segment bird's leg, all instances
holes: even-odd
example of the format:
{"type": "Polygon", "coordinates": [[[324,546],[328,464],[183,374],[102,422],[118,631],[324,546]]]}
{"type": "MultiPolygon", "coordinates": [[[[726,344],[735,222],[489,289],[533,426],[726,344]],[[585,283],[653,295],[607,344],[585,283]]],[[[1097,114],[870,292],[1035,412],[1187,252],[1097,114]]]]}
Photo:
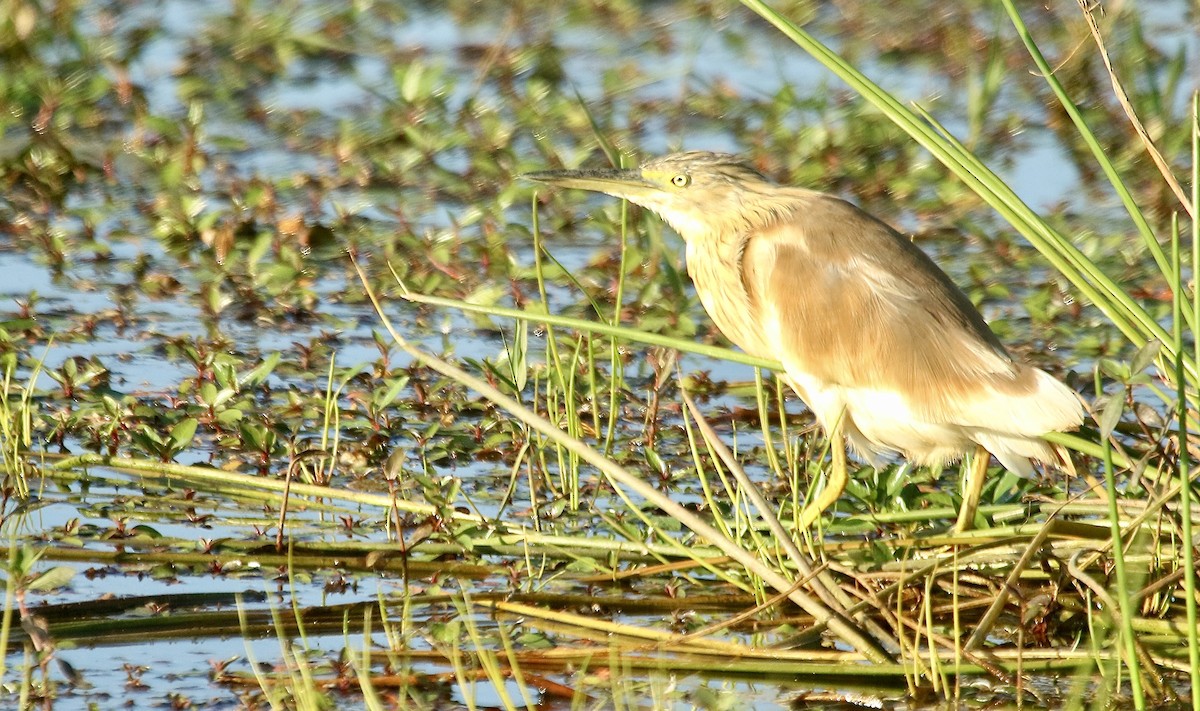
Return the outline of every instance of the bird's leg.
{"type": "Polygon", "coordinates": [[[990,460],[990,453],[980,445],[976,450],[962,484],[963,499],[955,529],[956,532],[963,532],[972,529],[980,500],[990,460]]]}
{"type": "Polygon", "coordinates": [[[842,433],[842,417],[838,416],[829,435],[832,459],[831,468],[825,486],[812,500],[807,503],[800,513],[799,528],[805,531],[827,509],[838,500],[845,489],[848,481],[846,446],[842,433]]]}

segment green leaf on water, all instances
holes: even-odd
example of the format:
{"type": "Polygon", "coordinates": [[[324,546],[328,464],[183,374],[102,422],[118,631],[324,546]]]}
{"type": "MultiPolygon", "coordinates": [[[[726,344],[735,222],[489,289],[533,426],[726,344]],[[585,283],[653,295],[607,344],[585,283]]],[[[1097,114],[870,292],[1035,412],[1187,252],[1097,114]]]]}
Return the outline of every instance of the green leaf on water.
{"type": "Polygon", "coordinates": [[[889,468],[885,480],[885,491],[889,499],[895,497],[899,496],[902,491],[909,481],[910,473],[909,468],[904,466],[894,466],[889,468]]]}
{"type": "Polygon", "coordinates": [[[143,523],[132,528],[130,532],[133,536],[154,539],[159,539],[163,537],[161,533],[156,529],[143,523]]]}
{"type": "Polygon", "coordinates": [[[190,445],[195,435],[198,425],[198,421],[194,418],[187,418],[177,423],[172,427],[170,432],[171,444],[176,451],[183,451],[190,445]]]}
{"type": "Polygon", "coordinates": [[[588,557],[582,557],[574,560],[565,567],[568,572],[582,574],[594,574],[603,570],[594,558],[588,557]]]}
{"type": "Polygon", "coordinates": [[[58,589],[66,586],[77,571],[69,566],[57,566],[37,575],[28,582],[25,587],[27,591],[49,591],[58,589]]]}
{"type": "Polygon", "coordinates": [[[1124,410],[1125,404],[1124,397],[1115,395],[1108,398],[1103,407],[1101,413],[1099,420],[1099,429],[1101,437],[1106,438],[1110,437],[1119,422],[1124,410]]]}
{"type": "Polygon", "coordinates": [[[538,632],[527,632],[517,636],[516,640],[522,648],[536,650],[553,648],[555,645],[544,633],[538,632]]]}
{"type": "Polygon", "coordinates": [[[1132,374],[1137,374],[1142,372],[1155,362],[1163,344],[1157,339],[1152,339],[1140,348],[1132,359],[1130,366],[1130,370],[1132,374]]]}
{"type": "Polygon", "coordinates": [[[1126,383],[1129,379],[1131,375],[1130,369],[1128,364],[1108,358],[1103,358],[1098,361],[1098,365],[1102,373],[1122,383],[1126,383]]]}
{"type": "Polygon", "coordinates": [[[668,466],[657,452],[651,447],[644,448],[644,455],[646,462],[657,474],[661,475],[665,474],[669,471],[668,466]]]}
{"type": "Polygon", "coordinates": [[[372,404],[382,408],[389,405],[395,401],[403,390],[409,383],[409,377],[399,377],[394,378],[387,391],[372,404]]]}
{"type": "Polygon", "coordinates": [[[30,318],[15,319],[0,321],[0,329],[11,331],[21,331],[31,329],[37,325],[37,320],[30,318]]]}
{"type": "Polygon", "coordinates": [[[276,351],[265,357],[262,362],[239,379],[238,385],[243,388],[252,388],[261,384],[274,370],[280,361],[282,356],[281,352],[276,351]]]}

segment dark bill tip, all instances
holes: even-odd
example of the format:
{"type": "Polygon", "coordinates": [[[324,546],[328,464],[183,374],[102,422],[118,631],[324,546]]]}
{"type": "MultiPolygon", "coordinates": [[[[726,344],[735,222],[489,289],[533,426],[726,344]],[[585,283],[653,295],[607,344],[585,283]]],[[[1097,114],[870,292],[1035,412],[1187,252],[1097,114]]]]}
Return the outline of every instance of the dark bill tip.
{"type": "Polygon", "coordinates": [[[640,170],[552,170],[524,174],[520,178],[561,188],[588,190],[631,199],[656,192],[657,188],[643,178],[640,170]]]}

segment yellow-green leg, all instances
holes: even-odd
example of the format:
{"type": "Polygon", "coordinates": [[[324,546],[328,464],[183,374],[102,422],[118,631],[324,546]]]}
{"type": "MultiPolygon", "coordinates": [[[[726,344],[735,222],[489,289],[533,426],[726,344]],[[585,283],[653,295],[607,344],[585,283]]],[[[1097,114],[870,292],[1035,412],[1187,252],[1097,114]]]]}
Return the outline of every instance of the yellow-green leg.
{"type": "Polygon", "coordinates": [[[824,487],[813,499],[806,504],[800,515],[799,526],[800,530],[807,529],[827,509],[840,498],[846,487],[848,480],[848,472],[845,441],[842,436],[841,418],[839,417],[830,435],[830,443],[832,458],[831,469],[824,487]]]}
{"type": "Polygon", "coordinates": [[[962,484],[963,496],[963,501],[955,528],[955,532],[962,532],[972,529],[977,512],[990,460],[990,453],[982,447],[978,447],[973,457],[962,484]]]}

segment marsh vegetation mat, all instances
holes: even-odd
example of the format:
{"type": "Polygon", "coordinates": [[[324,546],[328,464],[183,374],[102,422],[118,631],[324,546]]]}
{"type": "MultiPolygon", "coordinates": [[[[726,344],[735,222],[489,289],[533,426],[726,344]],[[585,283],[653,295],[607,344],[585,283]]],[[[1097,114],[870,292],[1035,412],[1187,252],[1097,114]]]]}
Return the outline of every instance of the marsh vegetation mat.
{"type": "Polygon", "coordinates": [[[0,528],[7,543],[0,699],[13,708],[1088,708],[1192,706],[1200,680],[1192,557],[1191,473],[1196,441],[1195,161],[1196,7],[1186,2],[1016,8],[1008,2],[565,2],[107,2],[0,0],[0,440],[4,471],[0,528]],[[1066,439],[1077,473],[1023,480],[993,466],[974,532],[954,535],[959,470],[854,464],[846,493],[812,530],[791,525],[828,472],[831,445],[771,366],[731,349],[704,312],[686,274],[682,240],[650,213],[614,200],[536,189],[521,173],[627,163],[681,148],[736,152],[773,180],[844,196],[913,238],[973,300],[1005,345],[1081,393],[1091,416],[1066,439]]]}

